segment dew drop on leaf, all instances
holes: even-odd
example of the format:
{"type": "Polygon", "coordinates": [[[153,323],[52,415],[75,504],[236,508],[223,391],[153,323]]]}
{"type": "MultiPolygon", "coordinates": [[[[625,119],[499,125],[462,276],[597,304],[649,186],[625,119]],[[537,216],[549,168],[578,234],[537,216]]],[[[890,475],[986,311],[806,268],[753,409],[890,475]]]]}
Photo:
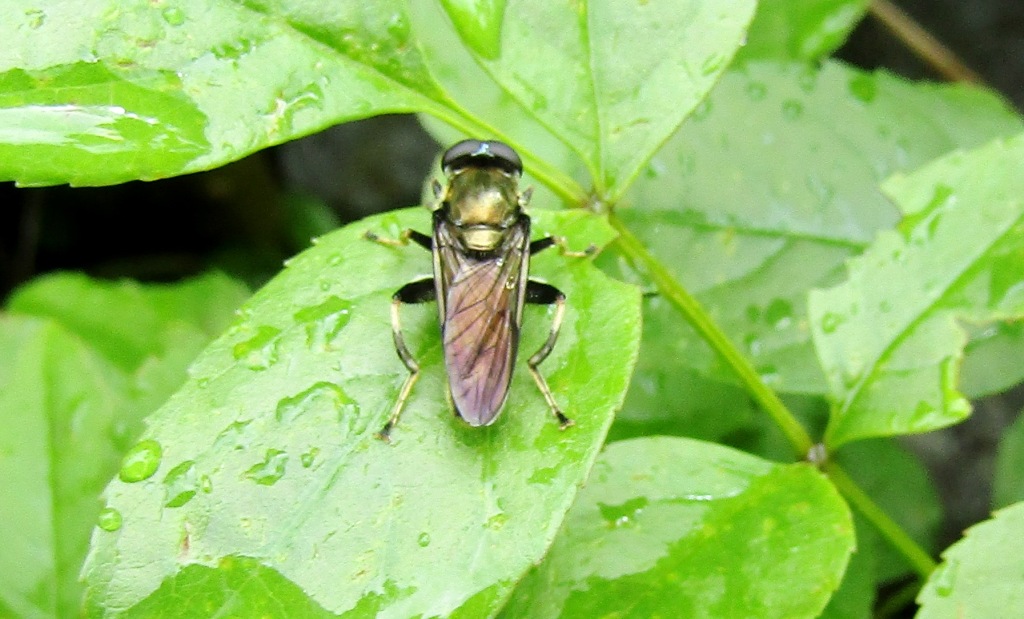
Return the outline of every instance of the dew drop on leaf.
{"type": "Polygon", "coordinates": [[[780,331],[786,329],[792,324],[794,311],[793,306],[787,299],[775,299],[765,308],[764,317],[767,323],[776,330],[780,331]]]}
{"type": "Polygon", "coordinates": [[[121,513],[116,508],[106,507],[100,511],[98,516],[97,525],[103,530],[110,532],[116,531],[122,526],[123,520],[121,513]]]}
{"type": "Polygon", "coordinates": [[[794,100],[786,100],[782,106],[782,114],[784,119],[792,121],[798,119],[802,116],[804,109],[801,102],[794,100]]]}
{"type": "Polygon", "coordinates": [[[294,396],[284,398],[278,402],[275,412],[275,417],[278,422],[285,423],[291,423],[304,413],[327,405],[337,411],[337,416],[339,420],[358,413],[358,408],[354,401],[335,383],[321,381],[294,396]]]}
{"type": "Polygon", "coordinates": [[[933,577],[933,581],[936,594],[943,597],[947,597],[953,593],[955,587],[957,574],[959,567],[959,562],[954,559],[942,564],[933,577]]]}
{"type": "Polygon", "coordinates": [[[249,445],[245,435],[246,427],[251,423],[248,419],[244,421],[236,421],[227,426],[218,436],[215,440],[213,449],[217,451],[226,450],[244,449],[249,445]]]}
{"type": "Polygon", "coordinates": [[[833,333],[840,325],[845,320],[840,316],[831,312],[826,312],[821,319],[821,328],[823,333],[828,334],[833,333]]]}
{"type": "Polygon", "coordinates": [[[265,370],[278,361],[278,336],[282,331],[276,327],[260,326],[253,337],[245,341],[237,343],[232,349],[234,358],[246,364],[251,370],[265,370]]]}
{"type": "Polygon", "coordinates": [[[128,483],[134,483],[150,478],[156,471],[160,464],[162,456],[162,449],[158,441],[147,439],[135,445],[124,456],[119,474],[121,480],[128,483]]]}
{"type": "Polygon", "coordinates": [[[164,478],[165,492],[165,506],[172,508],[183,506],[197,494],[199,484],[195,473],[195,462],[187,459],[170,470],[164,478]]]}
{"type": "Polygon", "coordinates": [[[308,451],[300,455],[300,462],[304,468],[309,468],[314,462],[320,451],[318,447],[313,447],[308,451]]]}
{"type": "Polygon", "coordinates": [[[46,17],[46,13],[39,9],[26,10],[25,14],[29,28],[35,30],[41,27],[45,23],[46,17]]]}
{"type": "Polygon", "coordinates": [[[336,296],[331,296],[321,304],[303,309],[294,314],[295,321],[305,325],[307,345],[316,350],[322,350],[327,349],[333,340],[349,322],[350,316],[351,302],[336,296]]]}
{"type": "Polygon", "coordinates": [[[162,12],[162,16],[165,22],[172,26],[181,26],[185,21],[185,14],[180,8],[174,7],[167,7],[162,12]]]}
{"type": "Polygon", "coordinates": [[[633,524],[635,519],[649,503],[647,497],[636,497],[618,505],[607,505],[602,503],[598,503],[599,510],[602,516],[610,527],[617,528],[633,524]]]}
{"type": "Polygon", "coordinates": [[[749,98],[753,101],[759,101],[764,100],[767,94],[767,88],[765,84],[757,81],[748,83],[746,88],[746,92],[749,98]]]}
{"type": "Polygon", "coordinates": [[[284,476],[288,457],[286,453],[280,450],[274,449],[268,449],[263,461],[256,464],[249,468],[244,474],[244,478],[249,479],[261,485],[269,486],[274,484],[284,476]]]}
{"type": "Polygon", "coordinates": [[[420,547],[428,547],[431,541],[430,535],[427,532],[423,532],[418,535],[417,542],[420,547]]]}

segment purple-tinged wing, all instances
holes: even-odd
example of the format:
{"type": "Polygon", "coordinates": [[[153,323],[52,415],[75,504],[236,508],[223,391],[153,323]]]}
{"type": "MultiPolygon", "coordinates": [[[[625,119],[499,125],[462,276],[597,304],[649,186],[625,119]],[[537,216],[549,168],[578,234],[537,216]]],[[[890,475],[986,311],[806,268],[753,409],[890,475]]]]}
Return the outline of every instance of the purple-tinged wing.
{"type": "Polygon", "coordinates": [[[492,256],[469,255],[456,251],[452,244],[451,232],[443,227],[435,231],[435,247],[438,251],[438,292],[441,315],[443,347],[450,391],[457,414],[472,426],[488,425],[496,419],[507,397],[516,357],[528,266],[528,220],[509,229],[501,249],[492,256]]]}

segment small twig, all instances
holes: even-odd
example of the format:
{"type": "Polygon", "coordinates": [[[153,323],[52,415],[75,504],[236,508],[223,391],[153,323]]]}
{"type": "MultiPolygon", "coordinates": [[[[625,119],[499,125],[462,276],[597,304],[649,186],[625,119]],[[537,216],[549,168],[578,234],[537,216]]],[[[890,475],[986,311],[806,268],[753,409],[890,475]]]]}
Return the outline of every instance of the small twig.
{"type": "Polygon", "coordinates": [[[985,80],[977,73],[971,69],[952,51],[926,30],[909,15],[888,0],[872,0],[869,10],[871,14],[885,26],[919,58],[945,78],[954,81],[964,81],[985,86],[985,80]]]}

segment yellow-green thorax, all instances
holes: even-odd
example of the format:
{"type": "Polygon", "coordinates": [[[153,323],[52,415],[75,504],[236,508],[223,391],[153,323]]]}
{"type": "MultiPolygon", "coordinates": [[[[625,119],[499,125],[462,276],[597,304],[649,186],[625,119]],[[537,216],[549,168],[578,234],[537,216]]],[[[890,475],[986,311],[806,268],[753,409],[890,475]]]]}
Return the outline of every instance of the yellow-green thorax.
{"type": "Polygon", "coordinates": [[[470,166],[455,171],[450,175],[443,195],[441,208],[446,209],[446,217],[457,229],[459,238],[467,250],[488,252],[498,249],[506,232],[519,218],[526,203],[526,195],[520,193],[518,187],[519,175],[496,168],[470,166]]]}

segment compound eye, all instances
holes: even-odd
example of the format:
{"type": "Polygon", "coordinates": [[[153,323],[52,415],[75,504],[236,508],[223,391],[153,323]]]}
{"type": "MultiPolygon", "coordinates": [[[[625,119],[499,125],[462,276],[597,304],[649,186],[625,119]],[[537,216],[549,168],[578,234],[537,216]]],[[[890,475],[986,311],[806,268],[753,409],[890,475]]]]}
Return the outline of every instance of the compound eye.
{"type": "Polygon", "coordinates": [[[454,145],[446,151],[442,159],[442,168],[448,173],[471,166],[482,168],[495,167],[503,170],[508,173],[518,175],[522,173],[522,162],[517,153],[510,147],[502,142],[496,141],[464,140],[454,145]]]}

